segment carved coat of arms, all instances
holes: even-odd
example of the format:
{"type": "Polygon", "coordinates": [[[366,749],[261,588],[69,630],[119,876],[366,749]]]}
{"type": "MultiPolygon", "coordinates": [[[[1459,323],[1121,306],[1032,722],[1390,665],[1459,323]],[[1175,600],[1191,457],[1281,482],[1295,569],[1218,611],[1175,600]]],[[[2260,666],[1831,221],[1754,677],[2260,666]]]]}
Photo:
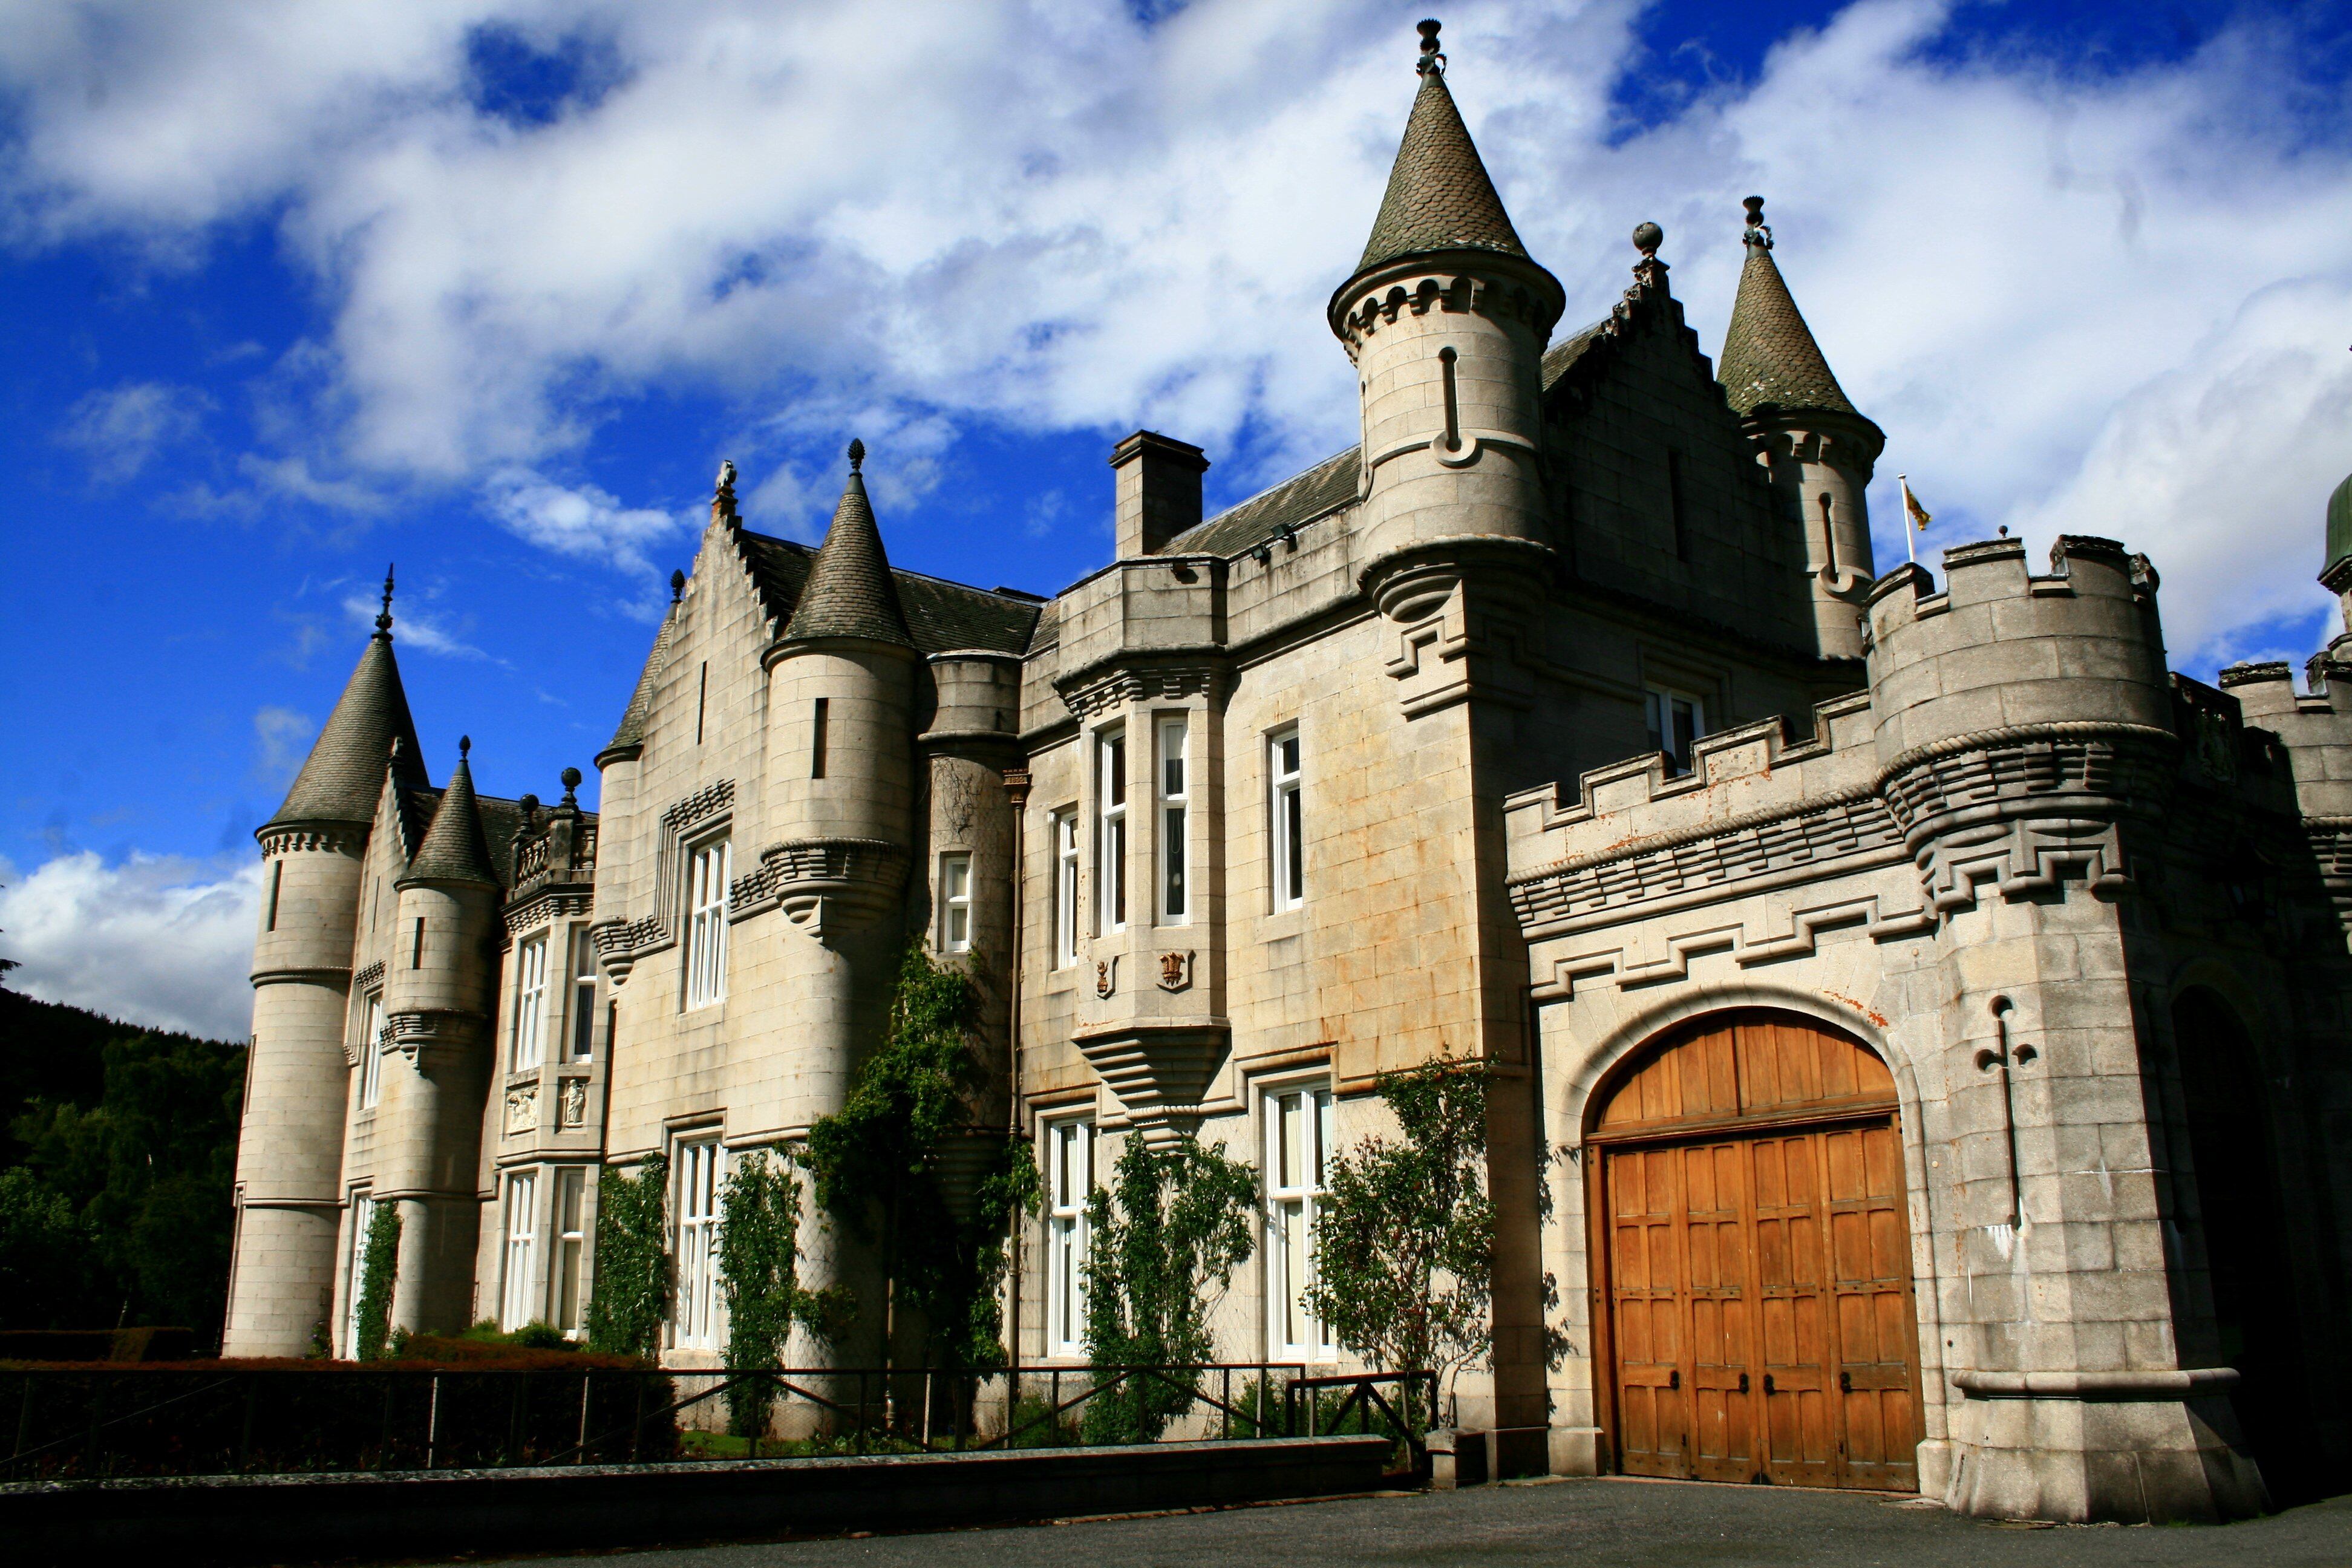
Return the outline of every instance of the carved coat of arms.
{"type": "Polygon", "coordinates": [[[1188,988],[1192,983],[1193,952],[1171,951],[1159,955],[1159,984],[1162,989],[1173,993],[1188,988]]]}

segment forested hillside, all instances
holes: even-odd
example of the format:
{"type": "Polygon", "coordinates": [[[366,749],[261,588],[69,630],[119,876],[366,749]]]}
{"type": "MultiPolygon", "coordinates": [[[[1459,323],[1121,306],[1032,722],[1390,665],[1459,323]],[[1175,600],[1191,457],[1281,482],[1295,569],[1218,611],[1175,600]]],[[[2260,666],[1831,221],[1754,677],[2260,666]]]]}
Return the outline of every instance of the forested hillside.
{"type": "Polygon", "coordinates": [[[149,1030],[0,988],[0,1328],[112,1328],[119,1325],[171,1324],[193,1328],[200,1344],[217,1345],[226,1285],[235,1151],[246,1053],[244,1046],[149,1030]]]}

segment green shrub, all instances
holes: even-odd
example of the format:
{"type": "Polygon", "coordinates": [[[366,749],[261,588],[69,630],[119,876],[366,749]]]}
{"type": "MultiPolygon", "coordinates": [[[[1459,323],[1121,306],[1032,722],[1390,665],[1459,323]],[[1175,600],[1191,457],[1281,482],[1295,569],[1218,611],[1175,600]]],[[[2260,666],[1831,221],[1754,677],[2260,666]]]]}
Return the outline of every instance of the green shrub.
{"type": "Polygon", "coordinates": [[[644,1161],[634,1178],[611,1166],[600,1173],[593,1287],[587,1312],[588,1345],[601,1353],[652,1358],[668,1309],[672,1263],[667,1249],[666,1200],[668,1162],[657,1152],[644,1161]]]}
{"type": "Polygon", "coordinates": [[[360,1294],[355,1313],[353,1360],[370,1362],[384,1359],[390,1337],[390,1313],[396,1272],[401,1224],[397,1205],[390,1201],[373,1204],[370,1224],[362,1244],[360,1294]]]}

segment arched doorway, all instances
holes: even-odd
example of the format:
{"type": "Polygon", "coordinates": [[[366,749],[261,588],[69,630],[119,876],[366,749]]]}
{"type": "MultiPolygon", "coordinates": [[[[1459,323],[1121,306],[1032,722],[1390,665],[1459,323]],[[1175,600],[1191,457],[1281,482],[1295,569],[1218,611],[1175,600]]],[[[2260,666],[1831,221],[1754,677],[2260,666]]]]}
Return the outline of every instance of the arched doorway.
{"type": "Polygon", "coordinates": [[[1895,1083],[1884,1063],[1858,1042],[1798,1014],[1748,1009],[1699,1019],[1643,1047],[1595,1095],[1585,1140],[1601,1300],[1596,1362],[1618,1466],[1629,1474],[1861,1489],[1916,1489],[1920,1379],[1895,1083]]]}
{"type": "Polygon", "coordinates": [[[2263,1075],[2251,1040],[2233,1010],[2210,991],[2191,988],[2175,1001],[2173,1016],[2200,1232],[2203,1236],[2221,1363],[2239,1370],[2242,1381],[2232,1397],[2246,1443],[2276,1501],[2290,1502],[2323,1495],[2301,1339],[2297,1296],[2263,1075]]]}

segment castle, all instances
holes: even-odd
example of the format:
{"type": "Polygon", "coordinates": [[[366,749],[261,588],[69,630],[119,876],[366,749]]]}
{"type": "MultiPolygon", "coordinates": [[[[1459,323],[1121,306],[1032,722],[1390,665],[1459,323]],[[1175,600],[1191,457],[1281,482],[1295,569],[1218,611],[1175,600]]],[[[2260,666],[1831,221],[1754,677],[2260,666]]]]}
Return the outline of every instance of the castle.
{"type": "MultiPolygon", "coordinates": [[[[1382,1125],[1377,1076],[1443,1055],[1490,1064],[1489,1182],[1496,1213],[1491,1365],[1464,1381],[1459,1410],[1511,1468],[1919,1489],[1972,1513],[2132,1520],[2242,1515],[2347,1458],[2347,996],[2352,989],[2352,645],[2331,644],[2299,692],[2285,665],[2238,665],[2211,688],[2167,669],[2154,566],[2115,542],[2064,536],[2042,573],[2005,537],[1878,575],[1864,499],[1885,438],[1843,392],[1787,289],[1756,199],[1733,318],[1711,364],[1643,225],[1631,286],[1603,321],[1561,333],[1562,288],[1526,250],[1458,115],[1427,23],[1416,95],[1374,230],[1327,314],[1361,389],[1361,444],[1205,521],[1199,448],[1139,431],[1113,451],[1117,557],[1050,599],[942,582],[890,564],[852,444],[845,492],[819,550],[747,530],[729,470],[599,770],[602,811],[478,794],[465,747],[436,787],[401,689],[387,612],[261,846],[266,870],[226,1351],[299,1355],[320,1324],[349,1344],[360,1237],[375,1205],[400,1205],[395,1324],[581,1323],[600,1173],[667,1155],[676,1286],[664,1360],[713,1366],[725,1342],[713,1245],[727,1162],[797,1138],[841,1101],[910,938],[971,974],[990,1068],[971,1136],[1033,1139],[1049,1188],[1008,1288],[1011,1349],[1024,1365],[1083,1365],[1084,1194],[1121,1140],[1200,1133],[1262,1172],[1265,1232],[1219,1322],[1228,1359],[1343,1362],[1302,1300],[1324,1159],[1382,1125]]],[[[2329,503],[2326,584],[2352,595],[2352,480],[2329,503]]],[[[856,1262],[812,1234],[803,1270],[821,1285],[856,1262]]]]}

